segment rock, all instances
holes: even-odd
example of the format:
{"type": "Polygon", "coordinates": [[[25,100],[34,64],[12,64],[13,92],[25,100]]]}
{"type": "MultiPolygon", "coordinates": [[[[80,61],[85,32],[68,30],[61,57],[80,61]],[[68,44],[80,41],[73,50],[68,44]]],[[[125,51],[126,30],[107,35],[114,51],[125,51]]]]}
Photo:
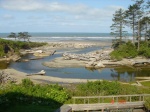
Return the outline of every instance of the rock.
{"type": "Polygon", "coordinates": [[[94,68],[95,64],[94,61],[92,61],[88,63],[84,66],[87,68],[94,68]]]}
{"type": "Polygon", "coordinates": [[[104,68],[105,66],[105,64],[104,66],[102,62],[98,62],[98,64],[94,67],[97,68],[104,68]]]}

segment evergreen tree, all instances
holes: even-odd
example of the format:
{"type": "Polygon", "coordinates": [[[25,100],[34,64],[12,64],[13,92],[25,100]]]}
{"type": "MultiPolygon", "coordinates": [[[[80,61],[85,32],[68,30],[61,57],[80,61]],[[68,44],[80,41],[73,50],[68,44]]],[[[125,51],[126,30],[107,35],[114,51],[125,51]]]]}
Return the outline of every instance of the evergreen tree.
{"type": "Polygon", "coordinates": [[[119,42],[121,42],[123,37],[125,37],[126,31],[122,30],[126,27],[124,27],[125,23],[125,14],[123,9],[118,9],[120,10],[117,10],[113,16],[112,22],[113,21],[114,22],[111,27],[112,32],[110,33],[113,35],[115,35],[115,37],[119,37],[119,42]]]}
{"type": "Polygon", "coordinates": [[[28,32],[19,32],[18,35],[19,40],[20,39],[24,39],[24,41],[27,39],[29,43],[29,37],[31,37],[28,32]]]}
{"type": "Polygon", "coordinates": [[[130,27],[132,29],[133,39],[133,44],[135,42],[135,38],[137,34],[140,34],[140,32],[138,32],[139,28],[138,27],[138,22],[140,18],[141,18],[143,13],[141,5],[142,5],[143,1],[144,0],[137,0],[135,4],[129,6],[127,11],[126,12],[126,18],[127,24],[126,25],[130,27]]]}
{"type": "Polygon", "coordinates": [[[15,38],[16,41],[17,35],[16,37],[16,33],[11,32],[9,36],[8,34],[8,38],[15,38]]]}

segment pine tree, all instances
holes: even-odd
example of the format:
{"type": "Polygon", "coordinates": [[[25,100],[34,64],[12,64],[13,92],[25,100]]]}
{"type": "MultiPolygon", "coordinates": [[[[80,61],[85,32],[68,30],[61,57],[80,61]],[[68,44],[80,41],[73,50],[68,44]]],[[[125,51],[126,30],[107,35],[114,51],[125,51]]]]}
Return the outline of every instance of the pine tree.
{"type": "Polygon", "coordinates": [[[124,27],[125,25],[125,14],[123,9],[118,9],[120,10],[117,10],[113,16],[112,22],[113,21],[114,22],[111,27],[112,32],[110,33],[113,35],[115,35],[115,37],[119,37],[119,42],[121,43],[122,42],[122,38],[125,37],[126,31],[122,30],[126,27],[124,27]]]}
{"type": "Polygon", "coordinates": [[[133,43],[135,43],[135,38],[138,32],[140,34],[138,31],[138,22],[141,17],[142,17],[143,11],[141,9],[141,5],[143,2],[143,0],[139,0],[141,1],[136,1],[136,3],[132,5],[129,6],[127,11],[126,12],[126,18],[127,24],[126,25],[130,27],[132,29],[133,39],[133,43]]]}

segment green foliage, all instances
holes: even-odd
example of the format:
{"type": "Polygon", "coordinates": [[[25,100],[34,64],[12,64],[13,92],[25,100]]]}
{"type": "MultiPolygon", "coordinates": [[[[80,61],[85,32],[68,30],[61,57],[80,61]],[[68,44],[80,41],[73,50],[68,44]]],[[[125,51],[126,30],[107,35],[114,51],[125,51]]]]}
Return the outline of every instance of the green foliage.
{"type": "Polygon", "coordinates": [[[98,95],[116,95],[120,93],[120,87],[121,85],[117,82],[113,81],[115,82],[103,81],[99,81],[91,82],[89,81],[85,84],[79,84],[77,87],[77,92],[75,92],[75,96],[89,96],[93,95],[91,96],[98,95]]]}
{"type": "Polygon", "coordinates": [[[135,46],[129,41],[127,43],[119,45],[119,47],[117,48],[110,54],[112,59],[122,60],[120,59],[124,58],[133,58],[137,56],[138,54],[138,53],[135,46]]]}
{"type": "Polygon", "coordinates": [[[147,109],[150,110],[150,97],[144,99],[146,100],[145,103],[146,104],[144,104],[147,109]]]}
{"type": "Polygon", "coordinates": [[[122,30],[126,27],[124,27],[125,21],[125,15],[123,14],[125,14],[123,9],[118,9],[113,16],[113,20],[112,18],[113,23],[111,27],[110,25],[112,31],[111,34],[114,35],[116,36],[114,37],[119,37],[120,42],[121,42],[123,37],[125,37],[126,33],[126,31],[122,30]]]}
{"type": "Polygon", "coordinates": [[[8,107],[12,106],[12,107],[16,105],[34,105],[45,106],[49,106],[52,108],[50,109],[55,109],[62,105],[69,97],[69,95],[64,88],[57,85],[45,85],[33,84],[33,82],[28,79],[24,79],[21,84],[18,85],[14,84],[10,84],[4,87],[0,87],[0,108],[8,107]]]}
{"type": "Polygon", "coordinates": [[[148,58],[150,58],[150,42],[141,42],[140,44],[140,48],[138,52],[139,55],[144,56],[148,58]]]}
{"type": "Polygon", "coordinates": [[[143,86],[150,87],[150,81],[144,81],[146,82],[141,82],[141,83],[143,86]]]}
{"type": "Polygon", "coordinates": [[[22,82],[22,86],[24,87],[28,87],[33,86],[33,82],[29,79],[23,79],[22,82]]]}
{"type": "Polygon", "coordinates": [[[45,43],[41,43],[33,42],[29,42],[15,41],[8,40],[2,39],[0,39],[0,57],[1,57],[7,54],[9,51],[12,52],[18,53],[20,49],[27,49],[35,47],[37,47],[42,46],[47,44],[45,43]]]}

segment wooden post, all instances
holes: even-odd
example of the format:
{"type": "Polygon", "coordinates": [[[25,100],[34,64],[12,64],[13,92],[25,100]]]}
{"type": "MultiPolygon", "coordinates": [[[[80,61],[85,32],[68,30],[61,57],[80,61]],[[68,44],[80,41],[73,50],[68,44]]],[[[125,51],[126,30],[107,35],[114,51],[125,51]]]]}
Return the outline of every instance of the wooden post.
{"type": "Polygon", "coordinates": [[[139,96],[139,101],[141,101],[141,96],[139,96]]]}
{"type": "Polygon", "coordinates": [[[132,99],[130,95],[130,103],[132,99]]]}
{"type": "Polygon", "coordinates": [[[98,99],[98,103],[100,103],[100,96],[98,99]]]}
{"type": "Polygon", "coordinates": [[[74,99],[73,103],[74,102],[75,105],[75,98],[72,99],[74,99]]]}

